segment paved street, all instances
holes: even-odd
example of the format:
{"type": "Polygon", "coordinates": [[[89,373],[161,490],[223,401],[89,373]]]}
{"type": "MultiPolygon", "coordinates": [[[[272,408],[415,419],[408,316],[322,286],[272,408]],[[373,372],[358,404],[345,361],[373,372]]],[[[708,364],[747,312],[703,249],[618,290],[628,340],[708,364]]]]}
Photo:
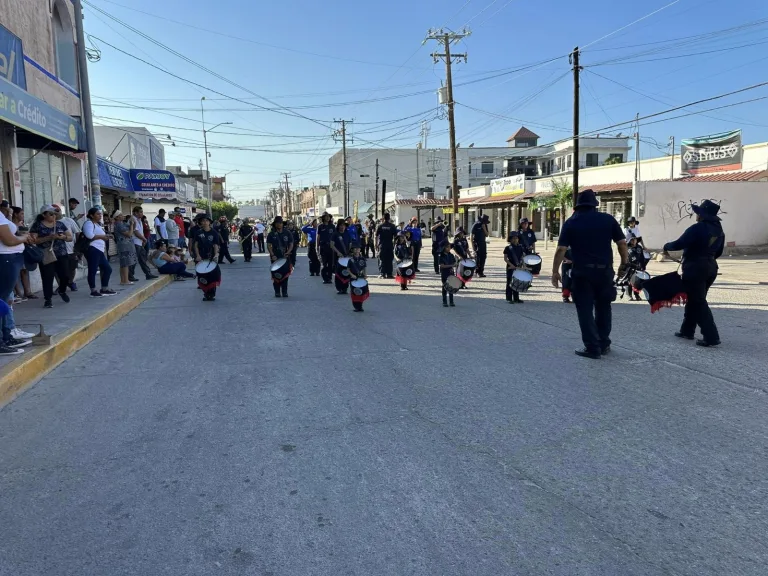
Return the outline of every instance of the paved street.
{"type": "Polygon", "coordinates": [[[499,245],[491,251],[488,276],[457,296],[457,308],[443,309],[434,275],[422,274],[407,295],[392,281],[374,280],[365,314],[353,314],[350,299],[310,277],[302,255],[287,300],[273,298],[265,257],[224,267],[224,283],[214,304],[203,303],[194,282],[174,283],[136,309],[0,412],[0,576],[58,576],[251,574],[281,576],[379,575],[446,575],[765,576],[768,563],[768,337],[768,286],[756,285],[765,263],[725,263],[723,276],[710,294],[724,345],[705,350],[671,336],[683,315],[680,307],[651,315],[647,303],[616,302],[613,354],[596,362],[572,354],[581,345],[575,314],[542,275],[518,307],[505,303],[499,245]]]}

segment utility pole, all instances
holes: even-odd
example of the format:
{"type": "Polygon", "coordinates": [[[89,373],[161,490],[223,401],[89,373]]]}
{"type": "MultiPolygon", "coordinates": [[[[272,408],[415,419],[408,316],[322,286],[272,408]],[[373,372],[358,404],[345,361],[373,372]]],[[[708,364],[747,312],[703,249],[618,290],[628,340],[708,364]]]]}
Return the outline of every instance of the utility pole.
{"type": "Polygon", "coordinates": [[[84,33],[82,7],[81,0],[75,0],[74,4],[77,41],[77,51],[81,98],[81,105],[86,136],[86,143],[88,170],[90,185],[90,196],[91,206],[101,208],[102,199],[97,160],[96,147],[91,104],[91,100],[87,62],[84,33]]]}
{"type": "Polygon", "coordinates": [[[285,190],[287,201],[286,209],[288,213],[286,216],[290,218],[291,214],[293,210],[292,201],[289,184],[289,178],[290,174],[286,172],[283,173],[285,184],[285,190]]]}
{"type": "Polygon", "coordinates": [[[634,181],[638,181],[640,177],[640,140],[639,117],[639,113],[637,113],[636,116],[635,149],[635,170],[634,181]]]}
{"type": "Polygon", "coordinates": [[[670,181],[674,180],[674,167],[675,145],[675,137],[670,135],[670,154],[671,158],[670,175],[670,181]]]}
{"type": "Polygon", "coordinates": [[[467,61],[467,54],[451,54],[449,46],[472,34],[466,27],[459,34],[441,29],[436,30],[430,29],[423,43],[429,40],[435,40],[443,43],[444,53],[432,53],[433,60],[436,64],[442,58],[446,63],[446,83],[449,131],[453,210],[454,220],[454,231],[458,226],[459,215],[458,210],[458,175],[456,153],[456,144],[453,94],[451,65],[454,59],[467,61]]]}
{"type": "Polygon", "coordinates": [[[576,207],[579,191],[579,127],[580,87],[579,76],[581,69],[579,62],[580,51],[577,45],[570,56],[568,61],[573,65],[574,81],[574,98],[573,121],[573,139],[574,159],[573,178],[572,205],[576,207]]]}
{"type": "Polygon", "coordinates": [[[349,191],[347,179],[347,165],[346,142],[346,125],[353,123],[353,120],[334,120],[334,123],[341,124],[341,128],[334,132],[334,139],[338,142],[339,137],[342,142],[342,152],[343,174],[342,184],[344,197],[344,216],[349,215],[349,191]]]}
{"type": "Polygon", "coordinates": [[[375,218],[378,223],[379,216],[378,206],[379,198],[379,162],[377,157],[375,164],[376,173],[375,178],[375,218]]]}

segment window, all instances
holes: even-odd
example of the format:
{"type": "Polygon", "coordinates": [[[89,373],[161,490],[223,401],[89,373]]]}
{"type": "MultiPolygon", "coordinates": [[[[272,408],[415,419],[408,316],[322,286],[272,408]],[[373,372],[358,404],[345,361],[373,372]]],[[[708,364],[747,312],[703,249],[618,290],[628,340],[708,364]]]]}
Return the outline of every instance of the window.
{"type": "Polygon", "coordinates": [[[484,174],[493,174],[494,172],[494,164],[491,160],[491,162],[482,162],[481,167],[481,173],[484,174]]]}
{"type": "Polygon", "coordinates": [[[568,155],[567,158],[567,169],[571,169],[572,167],[572,155],[568,155]]]}
{"type": "Polygon", "coordinates": [[[515,141],[515,147],[529,147],[529,143],[526,141],[515,141]]]}
{"type": "Polygon", "coordinates": [[[607,163],[614,164],[623,163],[623,154],[621,153],[613,153],[609,154],[609,162],[607,163]]]}
{"type": "Polygon", "coordinates": [[[57,154],[23,148],[17,148],[20,167],[22,198],[22,203],[26,218],[30,223],[43,205],[55,203],[65,206],[67,198],[66,189],[66,175],[62,158],[57,154]]]}
{"type": "Polygon", "coordinates": [[[74,88],[78,87],[76,56],[72,24],[67,9],[60,2],[56,2],[53,7],[53,17],[54,43],[56,67],[57,76],[65,83],[74,88]]]}
{"type": "Polygon", "coordinates": [[[598,154],[596,153],[589,153],[587,154],[586,155],[586,166],[589,167],[594,167],[599,165],[598,162],[598,154]]]}

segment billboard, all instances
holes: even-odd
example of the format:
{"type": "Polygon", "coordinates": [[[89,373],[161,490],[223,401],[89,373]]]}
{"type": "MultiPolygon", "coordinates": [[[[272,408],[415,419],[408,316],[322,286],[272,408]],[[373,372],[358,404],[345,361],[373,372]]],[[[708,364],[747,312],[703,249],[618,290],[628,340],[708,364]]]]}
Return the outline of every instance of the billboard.
{"type": "Polygon", "coordinates": [[[681,140],[681,173],[693,175],[710,172],[737,170],[742,169],[742,151],[741,130],[732,131],[708,136],[681,140]]]}
{"type": "Polygon", "coordinates": [[[521,194],[525,191],[526,181],[524,173],[523,174],[496,179],[490,181],[491,191],[491,196],[516,194],[521,194]]]}
{"type": "Polygon", "coordinates": [[[154,170],[165,170],[164,148],[152,138],[149,138],[149,142],[151,163],[151,168],[154,170]]]}
{"type": "Polygon", "coordinates": [[[148,147],[132,136],[128,135],[129,156],[130,164],[130,168],[135,169],[151,169],[150,151],[148,147]]]}
{"type": "Polygon", "coordinates": [[[0,75],[12,83],[25,90],[27,89],[25,72],[23,48],[20,38],[13,34],[0,24],[0,75]]]}

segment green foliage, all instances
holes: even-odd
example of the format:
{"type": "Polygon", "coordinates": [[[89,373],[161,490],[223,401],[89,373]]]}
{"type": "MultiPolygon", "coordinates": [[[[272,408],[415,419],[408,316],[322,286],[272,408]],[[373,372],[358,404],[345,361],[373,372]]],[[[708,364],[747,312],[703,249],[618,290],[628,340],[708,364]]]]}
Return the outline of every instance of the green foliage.
{"type": "Polygon", "coordinates": [[[605,159],[604,165],[611,165],[623,163],[623,161],[621,157],[615,156],[617,157],[611,157],[606,160],[605,159]]]}
{"type": "MultiPolygon", "coordinates": [[[[237,215],[238,211],[238,206],[232,203],[221,201],[212,202],[212,217],[216,221],[219,217],[224,216],[229,220],[233,220],[237,215]]],[[[196,206],[198,211],[207,212],[208,210],[208,204],[206,200],[202,199],[196,199],[196,206]]]]}

